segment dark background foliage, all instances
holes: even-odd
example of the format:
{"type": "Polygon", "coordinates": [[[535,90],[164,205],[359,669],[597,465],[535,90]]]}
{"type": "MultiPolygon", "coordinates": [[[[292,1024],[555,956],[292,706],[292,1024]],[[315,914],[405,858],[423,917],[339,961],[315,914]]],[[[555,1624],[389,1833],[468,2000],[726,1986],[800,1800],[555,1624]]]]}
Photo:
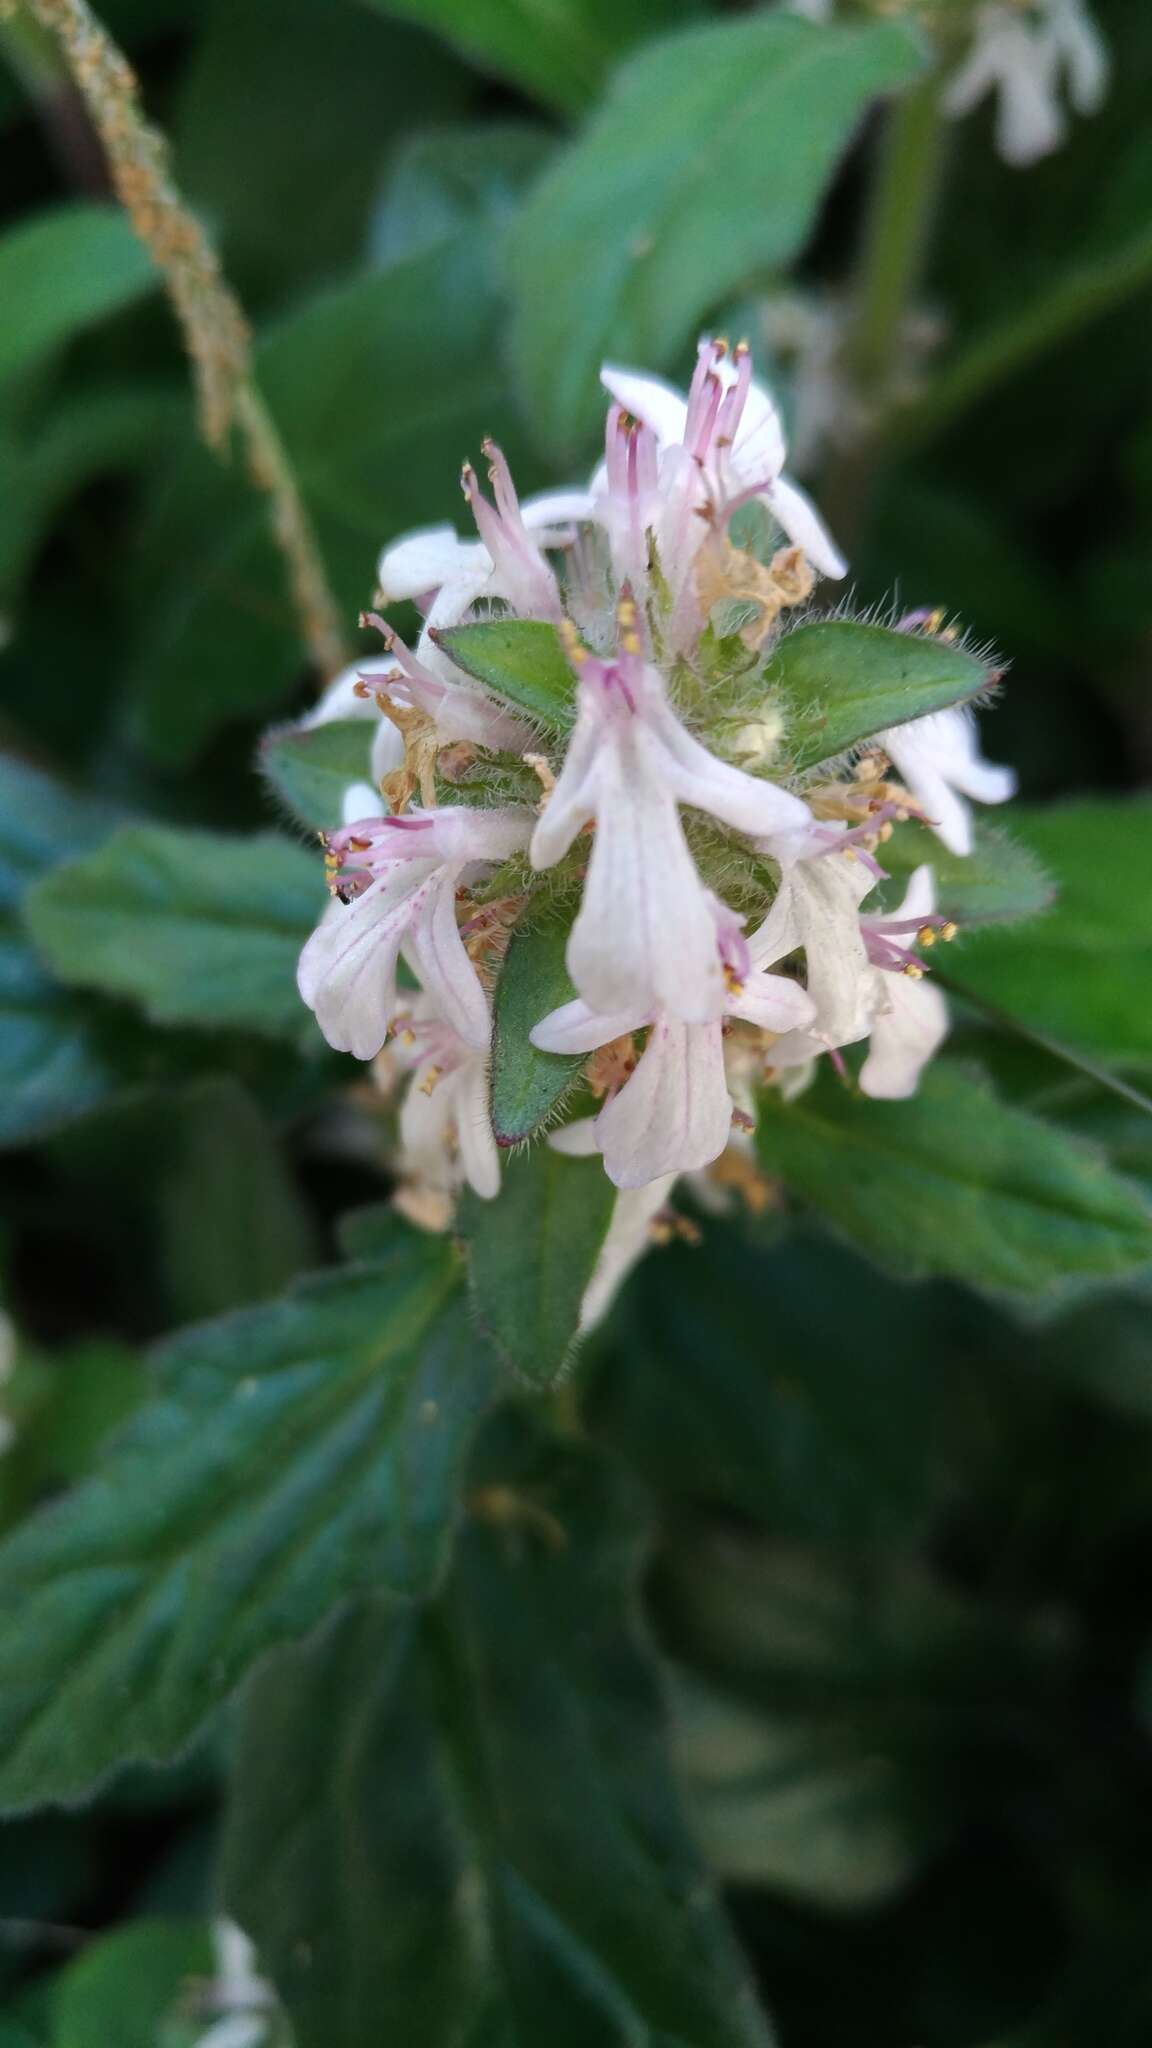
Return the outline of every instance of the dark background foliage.
{"type": "MultiPolygon", "coordinates": [[[[69,1799],[128,1751],[180,1757],[104,1777],[93,1801],[0,1822],[0,2048],[182,2048],[199,2035],[178,1987],[211,1971],[205,1924],[222,1897],[258,1939],[302,2046],[761,2040],[724,1932],[672,1912],[697,1868],[670,1801],[653,1675],[625,1625],[638,1572],[667,1690],[674,1772],[783,2048],[1143,2048],[1152,2036],[1152,1269],[1024,1310],[945,1278],[912,1282],[864,1261],[851,1238],[899,1266],[876,1186],[872,1236],[845,1214],[834,1143],[785,1208],[720,1222],[648,1259],[581,1362],[578,1397],[595,1451],[545,1437],[540,1401],[496,1416],[469,1482],[478,1501],[445,1594],[425,1598],[443,1545],[404,1502],[459,1471],[473,1414],[433,1460],[376,1411],[368,1318],[438,1317],[439,1249],[419,1247],[374,1279],[378,1309],[335,1270],[290,1313],[340,1321],[334,1400],[382,1455],[376,1491],[338,1523],[356,1566],[331,1570],[331,1501],[308,1524],[310,1578],[281,1634],[299,1637],[344,1592],[420,1595],[404,1615],[361,1598],[324,1635],[276,1653],[238,1707],[203,1718],[252,1657],[219,1618],[237,1573],[257,1605],[289,1597],[261,1575],[291,1470],[305,1488],[332,1416],[299,1441],[279,1432],[279,1373],[309,1356],[299,1323],[252,1324],[252,1427],[228,1422],[238,1339],[176,1339],[174,1391],[91,1509],[101,1560],[137,1577],[85,1594],[84,1635],[56,1646],[62,1717],[7,1721],[14,1808],[43,1780],[69,1799]],[[585,1940],[643,2019],[550,2001],[544,1919],[585,1940]],[[150,1459],[177,1437],[186,1450],[188,1521],[151,1540],[150,1459]],[[130,1655],[117,1648],[124,1602],[169,1615],[130,1655]],[[499,1520],[512,1469],[533,1506],[527,1533],[499,1520]],[[452,1903],[466,1886],[487,1931],[469,1944],[452,1903]],[[223,1531],[196,1551],[202,1504],[220,1497],[223,1531]],[[534,1544],[530,1597],[513,1601],[513,1561],[534,1544]],[[581,1560],[549,1542],[554,1519],[587,1540],[581,1560]]],[[[277,1298],[300,1270],[334,1265],[341,1220],[387,1196],[384,1149],[356,1123],[359,1080],[308,1033],[294,1001],[292,958],[315,908],[315,861],[220,841],[157,909],[155,839],[108,867],[109,820],[250,834],[284,821],[254,762],[262,726],[307,708],[311,685],[261,501],[198,443],[185,365],[154,273],[116,211],[80,102],[49,54],[7,24],[1,49],[0,594],[0,1275],[18,1349],[1,1389],[0,1521],[10,1529],[81,1476],[156,1383],[149,1346],[186,1324],[277,1298]]],[[[1014,1103],[1095,1144],[1130,1181],[1152,1185],[1148,1112],[1092,1080],[1079,1055],[1143,1088],[1152,1064],[1152,814],[1139,797],[1152,765],[1152,18],[1144,0],[1099,0],[1117,71],[1105,110],[1035,170],[1011,171],[992,152],[987,111],[951,131],[923,300],[940,331],[861,495],[835,462],[815,489],[853,531],[853,605],[940,604],[1011,664],[985,744],[1021,773],[1019,826],[1062,889],[1051,916],[955,949],[955,977],[1023,1023],[1023,1033],[962,1007],[956,1045],[1014,1103]]],[[[609,336],[642,314],[613,300],[605,251],[629,205],[609,138],[585,140],[567,239],[538,197],[627,51],[706,15],[687,0],[574,0],[545,14],[508,0],[110,0],[106,10],[254,324],[260,382],[297,467],[344,617],[356,618],[384,538],[454,512],[459,460],[495,433],[525,486],[584,473],[596,452],[577,357],[546,354],[540,321],[571,304],[609,336]]],[[[683,325],[651,367],[682,373],[695,326],[759,312],[782,266],[814,291],[842,286],[859,234],[879,123],[872,115],[793,238],[719,121],[700,159],[721,254],[765,225],[762,263],[730,261],[721,293],[678,273],[683,325]]],[[[27,1544],[0,1571],[13,1670],[43,1687],[38,1558],[27,1544]]],[[[450,1399],[467,1320],[402,1381],[401,1406],[450,1399]]],[[[978,1094],[938,1113],[980,1119],[978,1094]]]]}

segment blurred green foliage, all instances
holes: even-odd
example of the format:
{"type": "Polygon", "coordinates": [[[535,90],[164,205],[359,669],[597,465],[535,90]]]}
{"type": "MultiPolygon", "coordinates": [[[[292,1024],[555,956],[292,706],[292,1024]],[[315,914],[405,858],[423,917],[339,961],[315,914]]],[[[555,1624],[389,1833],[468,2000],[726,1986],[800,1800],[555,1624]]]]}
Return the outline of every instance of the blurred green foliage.
{"type": "MultiPolygon", "coordinates": [[[[541,1148],[508,1166],[510,1237],[471,1205],[474,1309],[462,1306],[454,1244],[419,1237],[390,1212],[383,1111],[295,1002],[293,961],[322,891],[300,824],[329,822],[366,736],[348,725],[260,741],[260,724],[303,712],[312,689],[263,501],[198,444],[186,369],[154,269],[115,207],[77,96],[47,46],[0,22],[0,120],[8,169],[0,225],[0,1457],[0,1786],[16,1816],[0,1822],[0,2048],[193,2048],[219,2017],[209,1923],[224,1909],[248,1927],[281,2003],[250,2038],[300,2048],[502,2048],[516,2039],[574,2048],[830,2048],[1147,2048],[1152,2025],[1152,1281],[1146,1217],[1152,1186],[1152,829],[1141,789],[1152,771],[1152,15],[1144,0],[1099,0],[1116,66],[1107,105],[1045,163],[1021,173],[993,154],[988,110],[949,131],[916,356],[859,504],[834,450],[813,485],[854,509],[852,612],[939,604],[1009,664],[989,749],[1018,767],[1028,804],[941,878],[944,908],[970,924],[944,965],[957,990],[953,1047],[915,1106],[863,1103],[831,1081],[764,1122],[754,1206],[695,1216],[700,1241],[654,1252],[554,1396],[524,1391],[558,1377],[607,1212],[541,1148]]],[[[106,9],[253,321],[258,378],[297,472],[351,640],[384,540],[454,512],[459,461],[496,434],[525,486],[582,479],[593,462],[600,353],[680,376],[702,322],[731,322],[770,356],[783,269],[823,307],[843,299],[876,159],[877,95],[921,75],[919,32],[858,12],[823,32],[781,11],[611,0],[109,0],[106,9]]],[[[496,1066],[497,1124],[514,1141],[541,1126],[580,1064],[534,1053],[496,1066]]],[[[515,938],[498,1002],[512,1018],[541,985],[570,992],[547,920],[515,938]]],[[[804,396],[781,348],[778,393],[793,418],[804,396]]]]}

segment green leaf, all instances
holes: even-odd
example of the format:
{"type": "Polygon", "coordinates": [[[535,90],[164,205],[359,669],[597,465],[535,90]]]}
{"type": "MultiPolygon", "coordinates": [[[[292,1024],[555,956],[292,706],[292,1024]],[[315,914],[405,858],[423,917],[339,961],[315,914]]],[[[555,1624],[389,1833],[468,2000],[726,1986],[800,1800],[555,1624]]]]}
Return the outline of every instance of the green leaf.
{"type": "MultiPolygon", "coordinates": [[[[940,913],[968,931],[974,927],[1036,917],[1047,911],[1058,894],[1056,884],[1034,852],[1003,829],[980,818],[975,821],[974,847],[969,856],[954,855],[917,823],[898,826],[882,850],[883,865],[892,878],[891,884],[878,890],[870,901],[887,905],[900,901],[909,875],[925,861],[932,865],[940,913]]],[[[958,974],[964,978],[963,947],[954,956],[958,974]]],[[[1031,944],[1031,933],[1016,943],[1031,944]]]]}
{"type": "Polygon", "coordinates": [[[511,121],[440,128],[418,132],[399,148],[372,221],[372,256],[377,263],[393,263],[466,233],[498,236],[509,226],[526,187],[539,172],[555,141],[548,129],[511,121]]]}
{"type": "Polygon", "coordinates": [[[763,1166],[879,1262],[911,1276],[950,1276],[980,1287],[1040,1294],[1066,1279],[1113,1276],[1152,1261],[1152,1210],[1132,1186],[1112,1173],[1099,1157],[1055,1127],[997,1101],[987,1087],[945,1061],[928,1068],[916,1098],[902,1102],[869,1101],[826,1073],[791,1105],[769,1092],[762,1101],[758,1141],[763,1166]]]}
{"type": "Polygon", "coordinates": [[[428,1592],[445,1563],[462,1463],[474,1425],[491,1392],[491,1366],[471,1327],[450,1246],[398,1230],[392,1252],[375,1263],[309,1279],[275,1304],[249,1309],[178,1336],[158,1353],[158,1398],[134,1419],[97,1476],[23,1525],[0,1548],[0,1597],[9,1618],[0,1687],[0,1803],[10,1809],[81,1796],[122,1760],[169,1758],[185,1746],[264,1648],[307,1632],[348,1592],[372,1588],[407,1597],[428,1592]]]}
{"type": "Polygon", "coordinates": [[[627,48],[661,25],[692,11],[691,0],[553,0],[543,9],[532,0],[371,0],[374,4],[438,31],[478,65],[564,112],[576,112],[593,97],[609,64],[627,48]]]}
{"type": "Polygon", "coordinates": [[[115,1081],[91,1006],[55,986],[15,925],[15,915],[31,882],[46,870],[108,836],[118,816],[110,807],[41,773],[13,756],[0,753],[0,1146],[31,1142],[105,1098],[115,1081]]]}
{"type": "Polygon", "coordinates": [[[115,1087],[115,1076],[89,1007],[53,983],[25,941],[0,930],[0,1146],[21,1145],[38,1139],[102,1101],[115,1087]]]}
{"type": "Polygon", "coordinates": [[[125,214],[112,205],[72,204],[35,216],[8,230],[0,241],[0,301],[8,310],[0,335],[0,381],[7,380],[49,356],[87,326],[128,305],[154,286],[158,277],[149,254],[135,234],[125,214]]]}
{"type": "Polygon", "coordinates": [[[1152,800],[1077,801],[1043,810],[1012,809],[1013,831],[1057,879],[1057,901],[1047,915],[1021,935],[988,931],[957,948],[954,964],[958,982],[1037,1029],[1112,1062],[1152,1063],[1152,956],[1148,943],[1152,922],[1152,800]]]}
{"type": "Polygon", "coordinates": [[[374,726],[370,719],[333,720],[313,727],[285,727],[267,734],[260,744],[259,766],[293,819],[306,828],[318,831],[334,830],[343,823],[343,799],[350,783],[372,781],[370,757],[374,726]]]}
{"type": "Polygon", "coordinates": [[[608,1230],[616,1192],[599,1158],[567,1158],[540,1142],[529,1155],[506,1162],[500,1194],[488,1202],[468,1193],[461,1206],[458,1225],[467,1247],[471,1295],[481,1325],[503,1360],[523,1379],[536,1386],[551,1386],[563,1373],[576,1342],[582,1298],[608,1230]]]}
{"type": "Polygon", "coordinates": [[[454,662],[514,709],[520,710],[551,733],[564,734],[572,724],[575,711],[575,679],[553,625],[544,621],[500,619],[435,631],[433,637],[454,662]]]}
{"type": "Polygon", "coordinates": [[[225,1902],[253,1935],[291,2017],[298,2048],[361,2048],[370,2041],[420,2042],[420,2048],[546,2041],[550,2048],[768,2048],[770,2036],[681,1819],[664,1749],[661,1697],[633,1620],[643,1530],[636,1501],[610,1466],[582,1446],[542,1446],[523,1418],[511,1416],[487,1435],[455,1572],[442,1605],[420,1621],[366,1605],[348,1612],[325,1639],[264,1668],[248,1696],[224,1859],[225,1902]]]}
{"type": "Polygon", "coordinates": [[[594,1422],[662,1494],[723,1505],[787,1537],[849,1548],[864,1541],[908,1539],[927,1527],[941,1488],[941,1446],[948,1441],[949,1359],[962,1344],[978,1342],[990,1312],[936,1289],[908,1289],[834,1241],[791,1230],[766,1247],[748,1242],[732,1227],[713,1220],[695,1246],[673,1245],[642,1260],[613,1326],[617,1345],[594,1385],[594,1422]]]}
{"type": "Polygon", "coordinates": [[[172,1102],[172,1130],[155,1196],[163,1245],[162,1260],[171,1308],[178,1321],[214,1315],[274,1296],[314,1259],[317,1249],[310,1220],[275,1138],[253,1097],[231,1077],[219,1074],[192,1085],[172,1102]]]}
{"type": "Polygon", "coordinates": [[[942,640],[848,620],[833,619],[800,626],[780,639],[763,674],[766,688],[777,693],[786,722],[784,745],[796,772],[811,769],[885,729],[973,698],[988,685],[986,667],[971,655],[942,640]]]}
{"type": "Polygon", "coordinates": [[[0,509],[0,598],[10,604],[18,593],[28,566],[60,508],[82,487],[101,474],[155,464],[187,427],[188,397],[175,389],[137,385],[89,390],[71,399],[59,399],[42,429],[37,434],[4,442],[5,494],[0,509]]]}
{"type": "MultiPolygon", "coordinates": [[[[374,589],[379,548],[407,529],[441,518],[465,458],[488,433],[501,441],[525,490],[535,482],[497,346],[501,309],[488,246],[476,231],[318,295],[271,329],[255,350],[259,383],[297,473],[337,599],[350,628],[374,589]]],[[[135,565],[136,583],[153,595],[139,610],[130,676],[141,737],[158,759],[179,763],[194,757],[221,725],[279,706],[299,679],[304,658],[263,496],[252,490],[239,467],[228,471],[191,440],[160,478],[135,565]]]]}
{"type": "MultiPolygon", "coordinates": [[[[860,1753],[864,1745],[843,1729],[830,1739],[827,1728],[809,1718],[757,1713],[698,1679],[677,1676],[672,1691],[676,1755],[692,1817],[710,1864],[725,1883],[766,1888],[831,1912],[859,1911],[887,1903],[915,1874],[917,1845],[889,1757],[860,1753]]],[[[839,1616],[843,1628],[851,1616],[839,1616]]]]}
{"type": "Polygon", "coordinates": [[[17,905],[28,883],[47,869],[107,838],[121,815],[109,805],[45,774],[13,755],[0,752],[0,911],[10,911],[17,905]]]}
{"type": "Polygon", "coordinates": [[[248,1027],[270,1035],[301,1036],[301,1012],[295,985],[296,959],[323,905],[322,878],[314,857],[278,834],[236,838],[155,826],[124,826],[96,853],[65,864],[32,888],[24,909],[33,939],[62,980],[130,998],[158,1023],[248,1027]]]}
{"type": "Polygon", "coordinates": [[[583,136],[561,155],[533,193],[511,244],[517,307],[516,350],[534,417],[547,442],[566,454],[582,446],[597,415],[598,369],[604,356],[656,370],[672,367],[697,324],[727,295],[793,258],[809,236],[823,192],[871,97],[909,81],[922,61],[915,36],[896,23],[817,28],[778,9],[687,31],[650,46],[616,73],[607,101],[583,136]]]}
{"type": "Polygon", "coordinates": [[[0,1464],[0,1520],[6,1528],[40,1499],[90,1471],[100,1442],[135,1410],[150,1391],[146,1368],[140,1355],[118,1342],[97,1339],[45,1353],[20,1344],[13,1369],[0,1390],[0,1411],[15,1433],[0,1464]]]}
{"type": "Polygon", "coordinates": [[[59,1974],[52,1991],[53,2048],[127,2048],[156,2048],[162,2023],[189,2008],[189,1991],[195,1980],[206,1981],[212,1975],[213,1957],[210,1935],[204,1923],[144,1919],[124,1925],[92,1942],[59,1974]]]}
{"type": "Polygon", "coordinates": [[[497,1143],[508,1148],[530,1137],[554,1114],[581,1072],[587,1055],[563,1055],[538,1050],[529,1040],[530,1029],[553,1009],[573,999],[575,993],[564,962],[570,919],[557,910],[514,932],[498,980],[495,995],[490,1109],[497,1143]]]}

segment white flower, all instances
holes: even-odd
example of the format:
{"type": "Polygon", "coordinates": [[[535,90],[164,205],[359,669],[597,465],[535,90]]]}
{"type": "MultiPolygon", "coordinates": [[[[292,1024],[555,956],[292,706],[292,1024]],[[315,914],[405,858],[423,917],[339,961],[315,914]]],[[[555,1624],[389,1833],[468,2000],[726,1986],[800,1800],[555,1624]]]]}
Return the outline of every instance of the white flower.
{"type": "Polygon", "coordinates": [[[1016,792],[1016,777],[1013,769],[989,763],[979,753],[975,715],[965,706],[954,706],[877,734],[877,741],[892,760],[944,845],[959,857],[971,854],[973,842],[971,815],[964,796],[989,805],[1004,802],[1016,792]]]}
{"type": "Polygon", "coordinates": [[[730,356],[721,342],[701,342],[696,369],[687,398],[660,379],[607,364],[601,369],[602,382],[625,413],[642,422],[654,433],[660,457],[660,509],[655,526],[662,570],[674,585],[681,579],[707,532],[700,510],[709,502],[722,518],[738,503],[755,497],[765,503],[784,532],[821,574],[842,578],[847,567],[808,496],[783,474],[787,450],[780,417],[768,391],[752,381],[750,353],[741,345],[730,356]]]}
{"type": "Polygon", "coordinates": [[[390,651],[391,661],[372,678],[397,706],[418,708],[432,721],[438,745],[465,739],[495,750],[522,752],[531,740],[531,729],[493,701],[437,647],[430,623],[426,624],[415,656],[391,626],[376,613],[367,613],[361,622],[380,631],[390,651]]]}
{"type": "Polygon", "coordinates": [[[929,937],[936,922],[936,896],[932,869],[925,864],[913,872],[903,902],[890,917],[865,916],[861,921],[866,946],[877,967],[877,1000],[872,1019],[869,1050],[858,1080],[863,1093],[876,1099],[899,1100],[915,1095],[922,1069],[941,1044],[949,1028],[947,1006],[941,993],[919,970],[909,948],[898,943],[906,935],[910,938],[922,931],[929,937]]]}
{"type": "Polygon", "coordinates": [[[502,860],[526,845],[533,820],[527,811],[447,808],[355,823],[329,836],[329,858],[334,867],[336,896],[300,955],[298,987],[330,1045],[365,1060],[374,1057],[384,1043],[397,1006],[396,969],[401,951],[462,1038],[479,1049],[487,1046],[490,1028],[487,998],[457,927],[455,896],[463,877],[477,863],[502,860]]]}
{"type": "Polygon", "coordinates": [[[832,826],[813,832],[810,854],[783,868],[778,893],[764,923],[748,942],[753,961],[778,960],[797,950],[804,953],[807,991],[814,1010],[810,1028],[785,1034],[770,1050],[773,1066],[790,1066],[859,1040],[868,1034],[875,997],[874,978],[860,925],[860,904],[879,878],[875,863],[855,848],[841,846],[847,832],[832,826]]]}
{"type": "Polygon", "coordinates": [[[1110,66],[1106,45],[1082,0],[1036,0],[1026,11],[1003,0],[992,0],[977,13],[974,42],[966,60],[953,77],[944,98],[944,111],[955,117],[967,114],[990,90],[998,93],[996,134],[999,151],[1010,163],[1024,167],[1051,152],[1065,140],[1066,124],[1059,95],[1065,81],[1073,110],[1087,116],[1099,110],[1108,88],[1110,66]]]}
{"type": "MultiPolygon", "coordinates": [[[[610,1178],[621,1189],[637,1188],[661,1177],[706,1166],[724,1150],[731,1130],[732,1102],[725,1068],[722,1018],[691,1024],[663,1009],[652,1011],[643,1006],[601,1015],[580,999],[552,1011],[529,1035],[542,1050],[573,1053],[590,1051],[646,1027],[648,1040],[632,1074],[594,1118],[595,1140],[610,1178]]],[[[726,1014],[780,1033],[802,1029],[815,1015],[813,1001],[795,981],[768,973],[763,959],[754,965],[734,915],[710,897],[707,902],[713,921],[713,943],[726,985],[723,1006],[726,1014]]]]}
{"type": "Polygon", "coordinates": [[[834,852],[800,862],[783,875],[780,894],[765,925],[749,944],[752,950],[767,938],[777,958],[797,945],[805,949],[808,990],[815,1002],[815,1021],[808,1029],[789,1032],[770,1047],[767,1061],[782,1072],[808,1068],[818,1057],[869,1036],[869,1050],[860,1075],[861,1091],[875,1098],[902,1099],[915,1093],[921,1070],[947,1034],[948,1018],[944,998],[927,980],[912,948],[919,937],[933,938],[946,921],[937,914],[931,867],[921,866],[912,875],[903,903],[892,913],[860,913],[859,902],[876,883],[876,871],[834,852]]]}
{"type": "Polygon", "coordinates": [[[681,801],[772,844],[808,830],[811,816],[800,798],[718,760],[690,735],[670,707],[659,672],[643,660],[628,606],[622,606],[622,649],[613,661],[601,661],[574,647],[571,655],[579,676],[578,715],[560,775],[534,831],[530,853],[533,866],[546,869],[561,858],[585,823],[596,820],[582,902],[570,936],[566,962],[577,989],[591,1009],[606,1015],[624,1009],[694,1022],[717,1018],[724,1008],[725,987],[709,894],[698,877],[676,808],[681,801]]]}
{"type": "MultiPolygon", "coordinates": [[[[583,1333],[599,1322],[613,1304],[625,1279],[653,1243],[653,1224],[664,1209],[678,1176],[671,1172],[634,1189],[621,1190],[616,1196],[609,1228],[581,1301],[580,1328],[583,1333]]],[[[593,1118],[582,1119],[550,1134],[548,1142],[553,1149],[571,1157],[585,1157],[598,1153],[593,1118]]]]}
{"type": "MultiPolygon", "coordinates": [[[[403,764],[404,744],[398,728],[382,714],[371,692],[371,685],[378,680],[382,686],[395,663],[377,658],[372,658],[348,667],[327,686],[317,703],[300,722],[301,729],[312,729],[332,722],[352,720],[374,721],[376,726],[371,745],[370,772],[376,784],[403,764]]],[[[349,813],[346,809],[345,822],[351,822],[353,817],[374,814],[370,812],[349,813]]],[[[378,791],[372,788],[373,801],[379,803],[378,791]]]]}
{"type": "Polygon", "coordinates": [[[431,996],[421,992],[408,1010],[394,1018],[394,1055],[411,1073],[399,1118],[403,1173],[424,1186],[453,1191],[465,1182],[482,1198],[490,1199],[499,1192],[500,1164],[488,1108],[488,1050],[469,1045],[439,1013],[431,996]]]}
{"type": "Polygon", "coordinates": [[[592,518],[592,501],[589,492],[558,491],[519,502],[503,453],[491,443],[484,443],[496,504],[485,500],[470,465],[463,470],[463,486],[479,530],[479,541],[463,541],[448,523],[413,531],[388,547],[379,555],[378,574],[381,602],[437,599],[438,624],[454,623],[481,597],[502,599],[524,616],[559,617],[559,595],[544,552],[571,544],[573,524],[592,518]]]}
{"type": "Polygon", "coordinates": [[[272,1990],[257,1973],[255,1951],[241,1929],[229,1920],[215,1922],[213,1936],[216,1953],[216,1979],[213,1989],[213,2002],[225,2012],[195,2043],[195,2048],[259,2048],[268,2039],[268,2024],[274,2001],[272,1990]]]}

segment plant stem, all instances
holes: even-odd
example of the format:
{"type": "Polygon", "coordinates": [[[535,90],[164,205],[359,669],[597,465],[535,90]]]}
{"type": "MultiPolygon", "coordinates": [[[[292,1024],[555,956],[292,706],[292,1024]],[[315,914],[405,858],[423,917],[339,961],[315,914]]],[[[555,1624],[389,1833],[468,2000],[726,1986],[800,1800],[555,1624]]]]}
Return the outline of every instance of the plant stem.
{"type": "Polygon", "coordinates": [[[902,365],[905,323],[921,281],[937,199],[944,149],[939,70],[935,69],[890,110],[863,236],[851,322],[844,355],[844,368],[866,422],[856,443],[836,462],[821,497],[833,529],[851,551],[865,516],[883,444],[883,429],[902,365]]]}
{"type": "Polygon", "coordinates": [[[346,661],[346,648],[318,544],[290,460],[255,383],[248,326],[238,299],[224,277],[216,251],[174,183],[166,140],[141,112],[137,81],[129,63],[85,0],[24,0],[20,12],[12,0],[0,0],[0,15],[12,26],[29,19],[53,37],[103,145],[115,191],[160,269],[193,366],[201,431],[210,448],[226,456],[233,428],[243,437],[251,479],[270,497],[274,534],[285,560],[303,640],[322,678],[335,674],[346,661]]]}

